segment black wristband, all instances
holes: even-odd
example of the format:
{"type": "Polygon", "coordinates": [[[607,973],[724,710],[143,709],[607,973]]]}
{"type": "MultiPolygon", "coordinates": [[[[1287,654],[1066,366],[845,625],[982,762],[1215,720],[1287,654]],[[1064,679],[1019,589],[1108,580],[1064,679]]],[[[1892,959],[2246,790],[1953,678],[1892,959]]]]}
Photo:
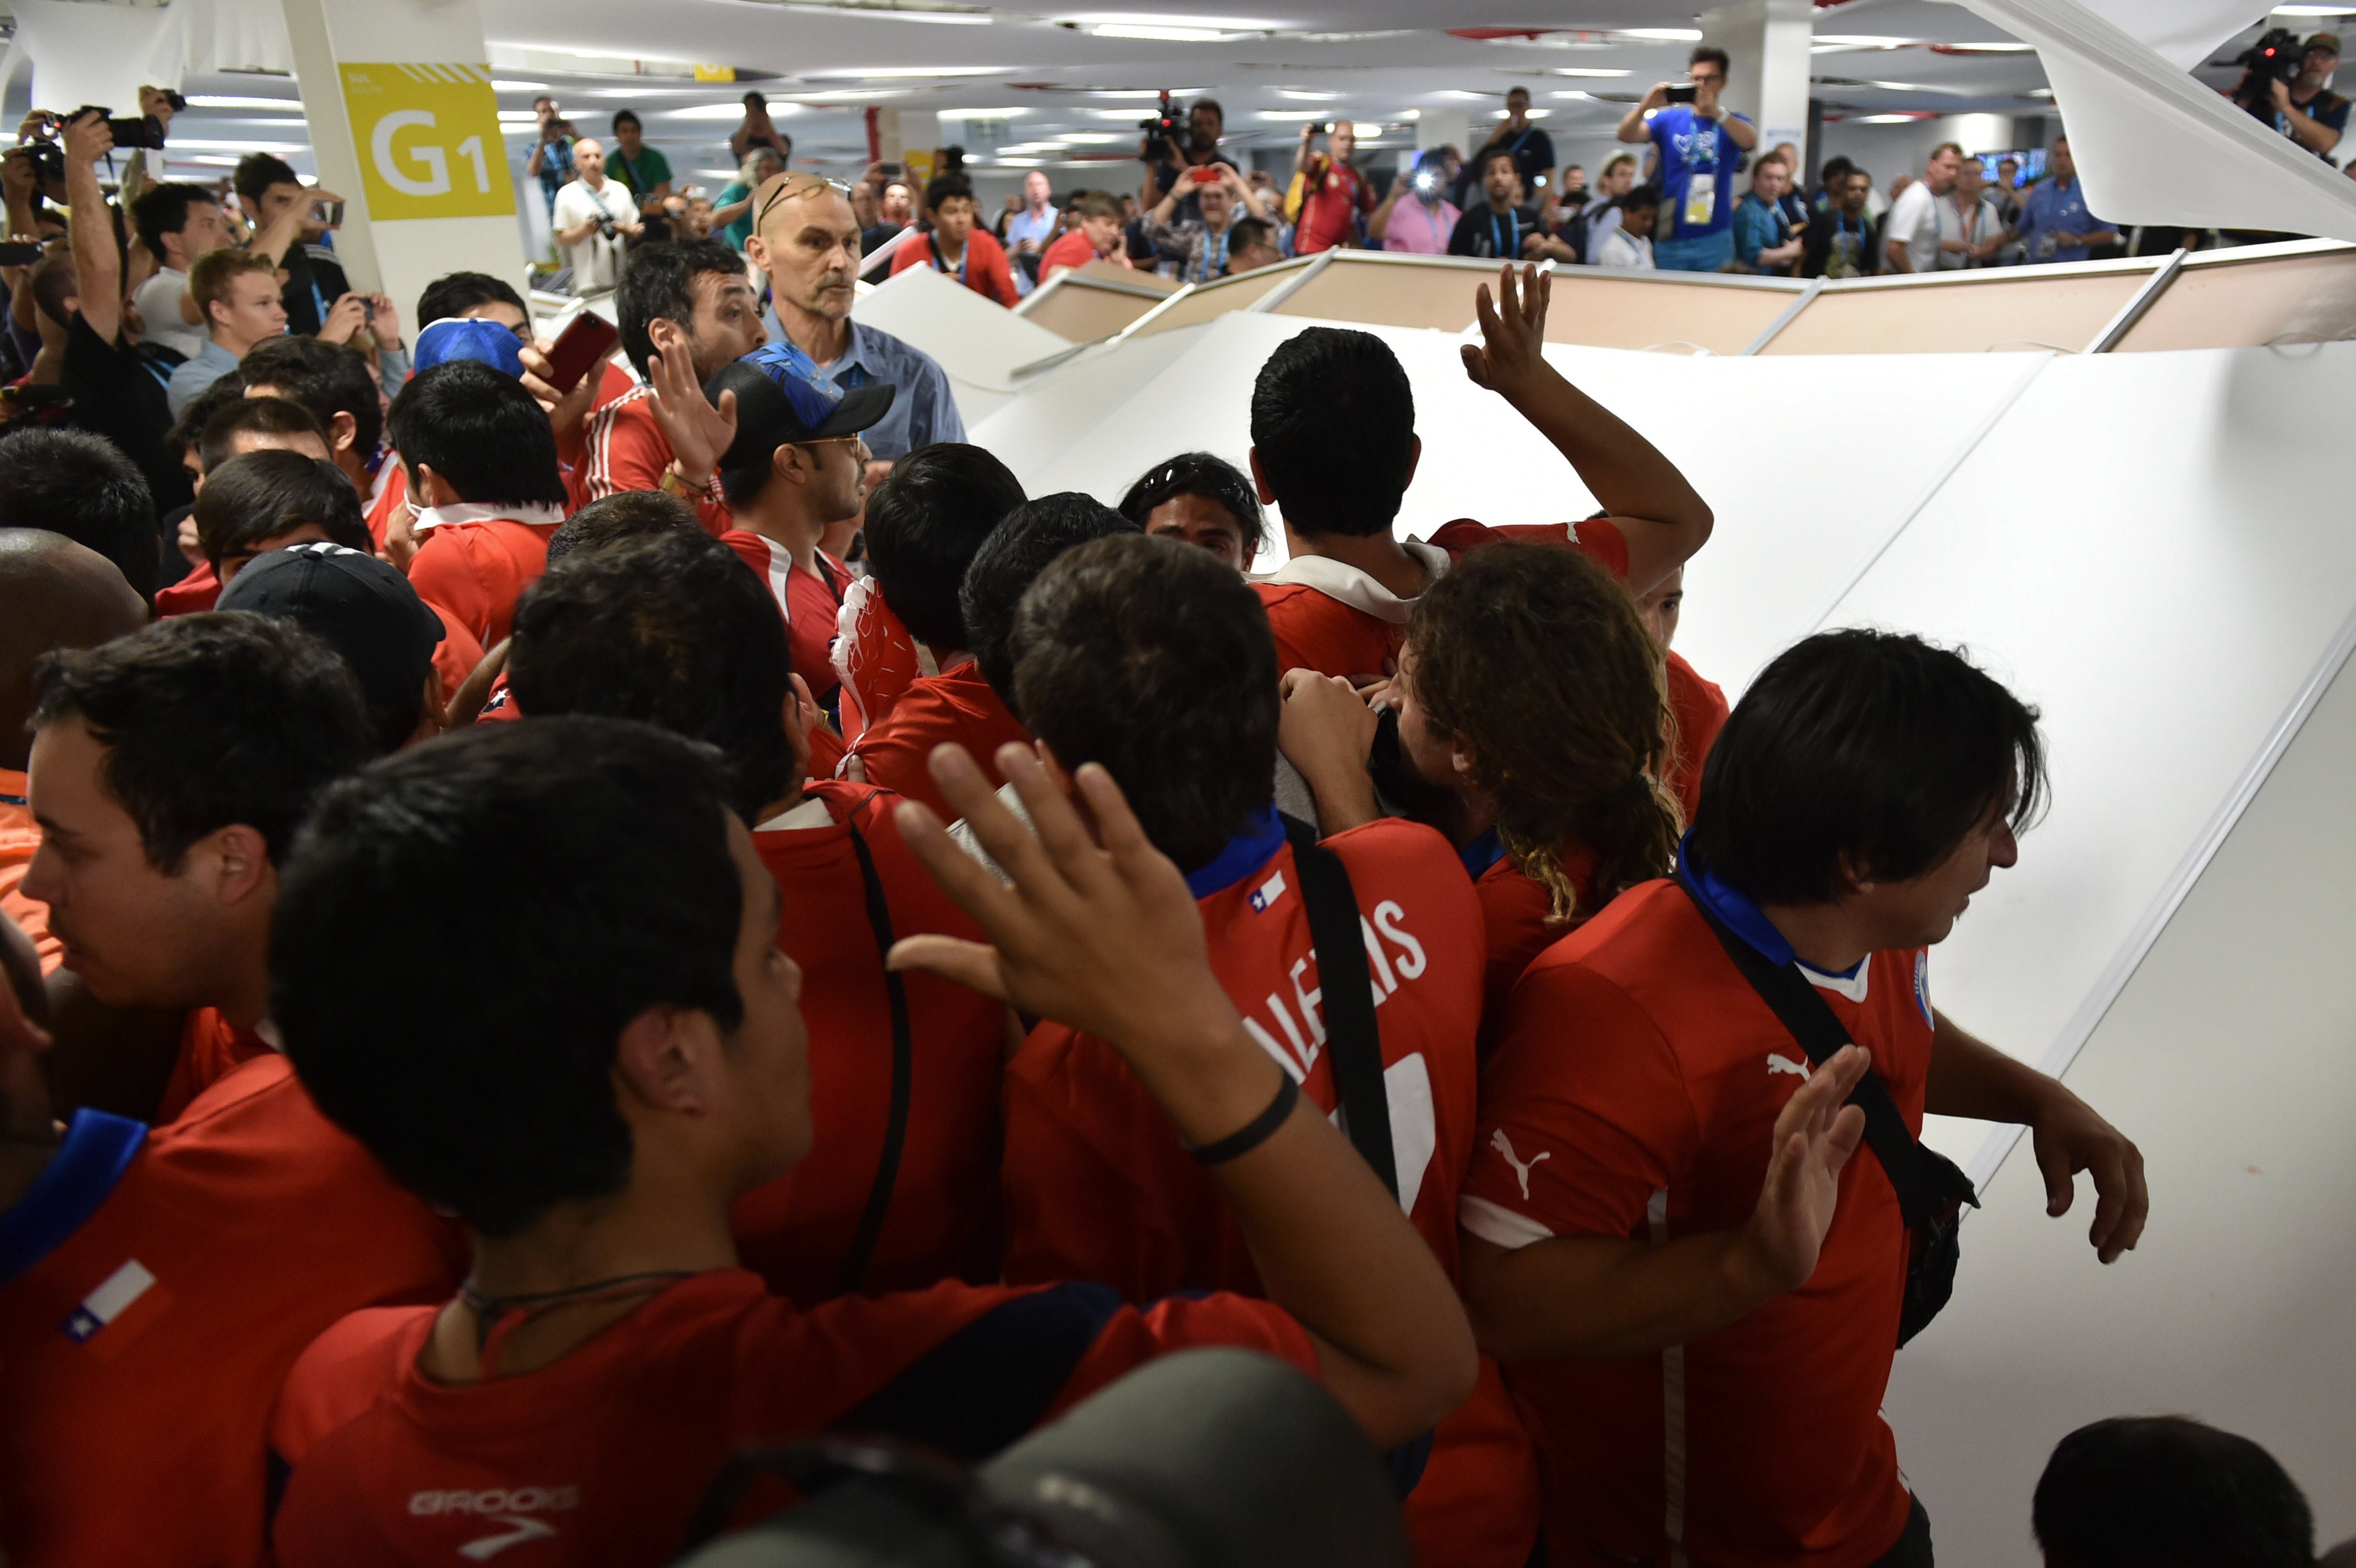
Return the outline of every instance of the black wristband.
{"type": "Polygon", "coordinates": [[[1198,1163],[1206,1167],[1227,1163],[1256,1149],[1270,1138],[1290,1117],[1299,1097],[1299,1089],[1289,1072],[1281,1072],[1279,1091],[1268,1107],[1249,1123],[1232,1135],[1204,1146],[1186,1145],[1188,1151],[1198,1163]]]}

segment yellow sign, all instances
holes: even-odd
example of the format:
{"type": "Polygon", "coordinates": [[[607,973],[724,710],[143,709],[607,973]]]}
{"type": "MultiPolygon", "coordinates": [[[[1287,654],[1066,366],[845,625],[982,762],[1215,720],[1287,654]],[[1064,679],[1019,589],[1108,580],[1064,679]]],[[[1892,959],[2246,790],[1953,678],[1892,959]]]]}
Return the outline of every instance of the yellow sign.
{"type": "Polygon", "coordinates": [[[439,63],[340,63],[340,74],[369,214],[374,220],[513,215],[514,188],[507,168],[495,95],[487,65],[439,63]]]}
{"type": "Polygon", "coordinates": [[[693,68],[693,80],[699,82],[711,82],[724,83],[736,81],[736,69],[732,65],[695,64],[693,68]]]}

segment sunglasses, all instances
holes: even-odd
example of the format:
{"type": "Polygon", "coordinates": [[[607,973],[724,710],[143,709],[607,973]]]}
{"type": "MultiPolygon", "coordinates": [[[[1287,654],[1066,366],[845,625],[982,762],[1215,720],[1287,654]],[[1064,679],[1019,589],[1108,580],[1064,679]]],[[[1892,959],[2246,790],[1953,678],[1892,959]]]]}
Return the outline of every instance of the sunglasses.
{"type": "Polygon", "coordinates": [[[830,189],[849,200],[852,188],[842,181],[809,173],[794,173],[785,176],[756,210],[753,229],[757,234],[768,211],[783,200],[817,194],[820,190],[830,189]]]}

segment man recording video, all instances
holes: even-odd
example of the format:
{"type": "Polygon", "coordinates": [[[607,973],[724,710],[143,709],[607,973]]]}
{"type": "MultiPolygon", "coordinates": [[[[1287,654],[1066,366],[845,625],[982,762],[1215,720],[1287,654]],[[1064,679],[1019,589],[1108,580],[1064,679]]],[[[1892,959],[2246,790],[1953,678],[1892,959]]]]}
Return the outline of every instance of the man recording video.
{"type": "Polygon", "coordinates": [[[2265,37],[2244,60],[2244,75],[2233,96],[2258,118],[2316,155],[2329,158],[2344,134],[2350,112],[2350,100],[2330,91],[2327,86],[2339,62],[2341,44],[2335,34],[2319,32],[2310,36],[2300,48],[2295,73],[2290,73],[2287,43],[2292,35],[2284,30],[2280,42],[2265,37]]]}
{"type": "Polygon", "coordinates": [[[1224,113],[1221,105],[1213,99],[1197,99],[1187,112],[1185,138],[1182,144],[1172,127],[1149,129],[1141,141],[1139,157],[1147,164],[1146,178],[1140,197],[1141,207],[1150,209],[1173,190],[1179,194],[1181,220],[1194,221],[1201,214],[1192,191],[1182,187],[1182,176],[1190,168],[1206,166],[1216,161],[1219,142],[1224,133],[1224,113]]]}

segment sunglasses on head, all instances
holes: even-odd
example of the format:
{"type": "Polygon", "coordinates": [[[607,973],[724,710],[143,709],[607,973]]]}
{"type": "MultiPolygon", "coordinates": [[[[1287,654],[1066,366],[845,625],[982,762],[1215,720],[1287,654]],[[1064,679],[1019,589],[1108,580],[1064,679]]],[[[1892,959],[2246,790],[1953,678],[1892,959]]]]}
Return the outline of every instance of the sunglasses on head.
{"type": "Polygon", "coordinates": [[[815,194],[823,189],[830,189],[847,199],[851,196],[851,187],[844,182],[811,173],[796,172],[785,176],[755,211],[754,231],[758,231],[768,211],[783,200],[815,194]]]}

